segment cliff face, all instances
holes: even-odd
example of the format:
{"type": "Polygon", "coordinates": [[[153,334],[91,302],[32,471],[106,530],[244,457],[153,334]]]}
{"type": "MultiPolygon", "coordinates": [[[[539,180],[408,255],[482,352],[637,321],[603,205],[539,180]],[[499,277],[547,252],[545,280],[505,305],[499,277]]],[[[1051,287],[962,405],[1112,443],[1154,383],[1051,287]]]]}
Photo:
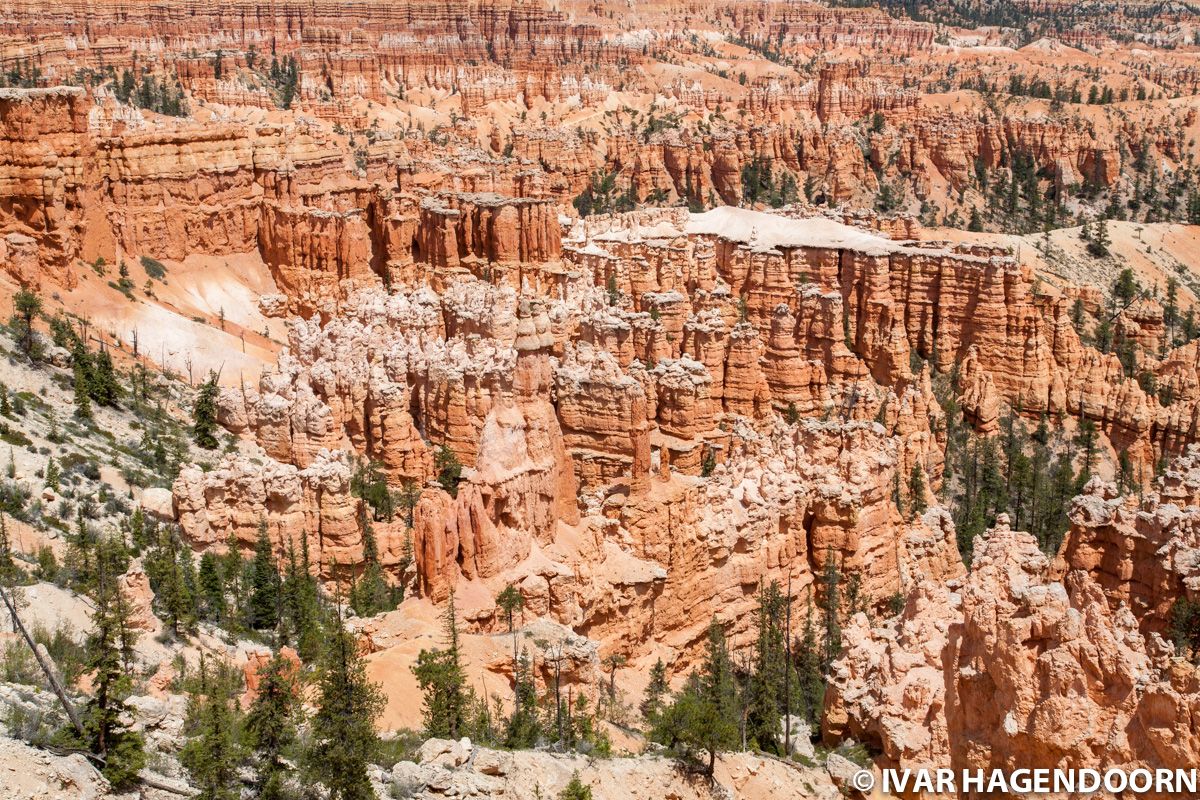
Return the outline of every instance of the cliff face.
{"type": "MultiPolygon", "coordinates": [[[[379,285],[441,268],[512,271],[511,282],[520,285],[520,264],[555,262],[560,256],[557,212],[546,201],[485,194],[442,193],[422,200],[352,176],[336,138],[305,124],[195,124],[151,125],[140,114],[109,105],[95,106],[83,90],[6,90],[0,101],[0,127],[5,155],[0,175],[8,189],[1,213],[5,226],[38,242],[36,258],[48,268],[35,278],[70,286],[74,259],[117,261],[127,254],[149,254],[162,259],[182,259],[191,254],[227,255],[258,251],[288,299],[288,309],[306,316],[335,309],[341,285],[379,285]]],[[[20,277],[33,281],[39,271],[6,258],[20,277]]]]}
{"type": "MultiPolygon", "coordinates": [[[[927,369],[911,372],[904,337],[888,337],[877,356],[861,359],[843,339],[840,276],[853,259],[816,237],[801,251],[767,252],[733,234],[688,232],[720,223],[721,215],[632,215],[584,232],[563,250],[568,268],[522,264],[524,292],[478,279],[458,264],[424,265],[440,294],[427,287],[351,290],[329,321],[293,321],[288,349],[256,385],[226,388],[219,399],[221,423],[260,442],[265,470],[234,460],[211,472],[188,471],[176,486],[176,513],[186,536],[201,548],[223,546],[230,535],[249,548],[262,517],[282,551],[302,534],[328,577],[356,565],[358,499],[350,494],[348,453],[377,462],[394,485],[432,479],[437,448],[449,448],[466,468],[455,496],[425,488],[412,513],[417,591],[437,602],[463,581],[513,581],[533,608],[637,654],[652,640],[669,644],[686,660],[707,616],[739,610],[735,618],[749,620],[758,573],[793,584],[804,597],[829,558],[860,575],[862,596],[880,604],[923,574],[961,574],[951,526],[943,514],[908,523],[896,508],[895,489],[918,467],[935,486],[940,479],[944,430],[927,369]],[[670,247],[637,232],[677,224],[670,247]],[[629,267],[654,255],[657,273],[629,267]],[[793,284],[807,269],[811,283],[793,284]]],[[[832,231],[866,254],[890,244],[841,224],[738,213],[728,220],[784,225],[784,232],[832,231]]],[[[398,567],[404,540],[404,520],[376,524],[386,567],[398,567]]],[[[738,622],[735,635],[751,636],[750,626],[738,622]]],[[[491,612],[485,607],[475,617],[486,626],[491,612]]]]}
{"type": "MultiPolygon", "coordinates": [[[[219,403],[223,425],[257,439],[267,456],[300,481],[338,450],[378,463],[394,486],[436,478],[435,455],[444,446],[466,467],[456,496],[425,488],[412,516],[417,591],[438,602],[461,582],[517,582],[532,607],[604,640],[685,642],[698,632],[695,610],[751,609],[755,570],[807,592],[828,559],[859,576],[863,593],[877,606],[929,575],[960,576],[952,526],[942,513],[911,523],[900,514],[914,470],[934,489],[941,485],[947,420],[931,386],[933,371],[957,371],[965,410],[984,430],[995,428],[1002,404],[1032,416],[1070,414],[1093,419],[1132,455],[1150,460],[1165,452],[1151,417],[1124,410],[1159,405],[1134,382],[1118,378],[1120,363],[1083,345],[1066,317],[1064,302],[1036,294],[1030,277],[1007,252],[981,247],[900,242],[823,218],[795,219],[730,208],[699,214],[643,211],[577,222],[559,245],[516,237],[511,245],[463,233],[490,230],[491,199],[469,196],[457,207],[427,205],[422,209],[445,249],[422,248],[409,287],[348,289],[333,317],[292,322],[289,348],[256,385],[224,389],[219,403]],[[676,619],[663,607],[691,609],[676,619]],[[552,261],[527,261],[534,251],[552,261]]],[[[184,532],[200,545],[223,542],[231,530],[248,545],[258,520],[247,509],[265,507],[269,525],[321,527],[313,549],[333,548],[324,563],[353,563],[355,508],[347,482],[286,491],[287,502],[263,504],[263,489],[248,476],[192,476],[178,487],[184,532]]],[[[1111,594],[1083,538],[1072,537],[1071,568],[1091,571],[1111,594]]],[[[404,524],[380,524],[391,553],[401,552],[404,524]]],[[[1165,599],[1152,602],[1161,629],[1165,599]]],[[[1119,526],[1096,515],[1092,527],[1119,526]]],[[[472,617],[487,626],[486,606],[472,617]]],[[[524,229],[547,231],[545,219],[524,229]]]]}
{"type": "Polygon", "coordinates": [[[1094,479],[1074,501],[1071,530],[1054,564],[1057,571],[1086,570],[1097,581],[1113,610],[1123,607],[1132,611],[1143,633],[1169,635],[1173,606],[1179,598],[1194,600],[1200,585],[1197,574],[1196,503],[1200,480],[1196,465],[1200,452],[1192,445],[1185,456],[1173,462],[1156,483],[1156,490],[1140,503],[1119,495],[1114,485],[1094,479]]]}
{"type": "MultiPolygon", "coordinates": [[[[1020,100],[998,108],[973,95],[942,97],[951,83],[941,53],[930,54],[935,27],[893,19],[877,11],[776,3],[649,5],[638,11],[649,25],[681,13],[696,26],[734,32],[751,48],[735,79],[703,39],[668,31],[636,36],[610,31],[608,16],[589,7],[567,12],[537,2],[281,3],[264,10],[233,2],[165,7],[79,0],[45,13],[26,3],[9,0],[0,33],[0,65],[22,78],[33,69],[47,85],[68,82],[86,89],[6,90],[0,122],[11,194],[4,220],[41,239],[57,275],[74,260],[154,251],[158,257],[258,251],[294,290],[298,310],[310,317],[340,280],[411,280],[411,263],[456,263],[465,258],[546,263],[557,260],[556,210],[583,192],[598,174],[641,199],[707,205],[745,202],[744,170],[762,168],[812,201],[873,206],[884,188],[947,211],[986,206],[988,187],[1019,158],[1030,158],[1047,190],[1057,195],[1083,185],[1132,191],[1148,154],[1177,170],[1185,167],[1195,109],[1151,106],[1136,121],[1108,107],[1075,117],[1020,100]],[[192,117],[169,119],[116,102],[127,72],[138,104],[146,76],[181,95],[192,117]],[[630,68],[674,52],[708,65],[667,78],[630,68]],[[753,70],[750,55],[762,51],[804,68],[753,70]],[[420,109],[444,96],[456,109],[427,114],[420,109]],[[914,66],[894,64],[902,53],[914,66]]],[[[971,52],[955,81],[1005,79],[1010,69],[971,52]]],[[[1159,75],[1163,91],[1184,91],[1188,80],[1159,75]]]]}
{"type": "Polygon", "coordinates": [[[860,616],[845,632],[847,655],[837,664],[826,702],[826,735],[835,739],[846,732],[881,747],[888,766],[969,769],[1057,768],[1065,764],[1101,764],[1129,769],[1147,766],[1180,768],[1195,758],[1199,744],[1188,720],[1200,684],[1195,666],[1170,659],[1171,649],[1156,635],[1143,636],[1128,606],[1108,606],[1103,588],[1083,569],[1070,570],[1058,582],[1051,577],[1050,564],[1030,535],[1009,530],[1004,521],[976,546],[972,568],[965,580],[944,585],[929,580],[909,593],[902,615],[874,632],[860,616]]]}

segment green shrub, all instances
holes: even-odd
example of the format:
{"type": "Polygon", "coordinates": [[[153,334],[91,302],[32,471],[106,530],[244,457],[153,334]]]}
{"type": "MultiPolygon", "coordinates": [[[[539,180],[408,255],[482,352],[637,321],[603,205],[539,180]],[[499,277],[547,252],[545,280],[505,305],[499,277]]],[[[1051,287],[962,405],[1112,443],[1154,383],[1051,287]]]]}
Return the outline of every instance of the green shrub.
{"type": "Polygon", "coordinates": [[[149,277],[160,281],[164,279],[166,274],[166,267],[159,261],[148,256],[141,256],[140,262],[144,270],[149,277]]]}
{"type": "Polygon", "coordinates": [[[461,479],[462,466],[456,455],[449,447],[442,445],[435,455],[435,466],[438,471],[437,481],[452,497],[456,497],[459,483],[461,479]]]}

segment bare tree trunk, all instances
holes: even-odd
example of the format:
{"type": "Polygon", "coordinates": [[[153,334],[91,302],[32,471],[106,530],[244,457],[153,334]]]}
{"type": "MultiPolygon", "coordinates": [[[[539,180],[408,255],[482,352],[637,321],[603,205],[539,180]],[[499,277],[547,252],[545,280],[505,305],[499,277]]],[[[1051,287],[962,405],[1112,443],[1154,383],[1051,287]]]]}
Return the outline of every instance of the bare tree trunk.
{"type": "Polygon", "coordinates": [[[52,667],[43,656],[32,637],[20,619],[14,600],[0,587],[0,597],[6,605],[16,627],[33,653],[45,675],[49,684],[59,700],[72,725],[80,736],[84,736],[84,730],[75,708],[67,696],[52,667]]]}
{"type": "Polygon", "coordinates": [[[789,573],[785,631],[785,674],[784,678],[785,746],[784,758],[791,758],[790,695],[790,677],[792,669],[792,658],[790,628],[791,620],[792,595],[791,586],[791,576],[789,573]]]}
{"type": "Polygon", "coordinates": [[[558,741],[561,746],[563,739],[562,714],[562,709],[560,689],[560,671],[561,655],[555,661],[555,688],[556,710],[556,724],[558,741]]]}

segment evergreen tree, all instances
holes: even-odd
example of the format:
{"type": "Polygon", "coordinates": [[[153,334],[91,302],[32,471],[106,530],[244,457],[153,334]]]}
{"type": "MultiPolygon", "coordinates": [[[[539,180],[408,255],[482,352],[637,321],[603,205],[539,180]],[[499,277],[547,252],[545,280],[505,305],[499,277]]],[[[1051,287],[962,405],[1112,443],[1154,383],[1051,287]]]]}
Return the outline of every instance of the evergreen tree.
{"type": "Polygon", "coordinates": [[[558,795],[558,800],[593,800],[593,794],[590,786],[582,782],[577,770],[568,783],[558,795]]]}
{"type": "Polygon", "coordinates": [[[217,668],[210,671],[203,663],[199,692],[191,697],[186,730],[190,738],[180,753],[180,761],[191,775],[192,781],[198,788],[200,800],[238,800],[240,793],[239,768],[245,759],[240,733],[241,723],[237,697],[240,691],[240,673],[223,661],[219,661],[217,668]]]}
{"type": "Polygon", "coordinates": [[[522,650],[515,663],[514,676],[514,711],[506,722],[503,743],[508,748],[527,748],[535,746],[543,736],[543,730],[537,707],[537,693],[532,662],[527,651],[522,650]]]}
{"type": "Polygon", "coordinates": [[[94,357],[92,361],[92,372],[89,390],[92,400],[104,406],[112,407],[117,405],[121,392],[121,388],[117,380],[111,358],[106,349],[101,349],[94,357]]]}
{"type": "Polygon", "coordinates": [[[925,483],[923,470],[919,464],[914,464],[910,474],[909,485],[909,500],[910,512],[912,519],[921,516],[928,508],[925,483]]]}
{"type": "Polygon", "coordinates": [[[194,591],[194,580],[188,580],[181,551],[187,550],[172,530],[163,531],[159,545],[147,559],[146,568],[159,610],[175,635],[191,630],[196,616],[196,595],[194,591]]]}
{"type": "Polygon", "coordinates": [[[513,637],[513,651],[514,665],[517,660],[517,640],[514,623],[516,613],[524,608],[524,599],[521,593],[512,584],[508,584],[505,589],[500,592],[495,599],[496,606],[504,612],[509,632],[513,637]]]}
{"type": "Polygon", "coordinates": [[[400,490],[397,497],[397,501],[399,508],[404,510],[405,516],[405,521],[408,528],[412,529],[414,521],[413,516],[415,508],[419,502],[421,493],[420,486],[414,481],[406,481],[400,490]]]}
{"type": "Polygon", "coordinates": [[[31,290],[21,289],[12,296],[14,313],[10,321],[10,327],[21,351],[28,360],[35,361],[40,360],[42,353],[35,334],[33,324],[42,309],[42,302],[39,296],[31,290]]]}
{"type": "Polygon", "coordinates": [[[457,496],[458,485],[461,479],[462,466],[454,452],[447,445],[442,445],[435,455],[435,467],[438,471],[437,482],[453,497],[457,496]]]}
{"type": "Polygon", "coordinates": [[[379,560],[378,547],[373,528],[366,510],[366,505],[361,503],[358,518],[363,544],[363,557],[364,569],[358,580],[351,586],[349,601],[356,614],[365,617],[392,610],[396,607],[394,594],[387,582],[379,560]]]}
{"type": "Polygon", "coordinates": [[[309,776],[327,788],[328,800],[374,800],[375,796],[367,772],[368,759],[378,750],[379,743],[373,723],[383,709],[384,699],[379,686],[369,681],[354,637],[345,627],[339,614],[333,614],[326,634],[328,645],[321,661],[317,684],[317,710],[311,722],[311,742],[306,759],[309,776]]]}
{"type": "Polygon", "coordinates": [[[310,661],[318,656],[322,640],[321,627],[321,609],[318,582],[311,569],[307,536],[301,536],[301,558],[298,564],[294,546],[289,545],[286,574],[281,589],[283,600],[283,610],[287,620],[287,627],[291,631],[297,651],[303,660],[310,661]]]}
{"type": "Polygon", "coordinates": [[[782,747],[778,737],[780,720],[788,710],[785,701],[785,682],[795,687],[798,678],[787,658],[787,641],[784,623],[788,600],[781,592],[778,583],[774,581],[760,588],[757,611],[758,635],[755,646],[753,670],[749,676],[748,697],[747,738],[761,749],[772,749],[782,755],[782,747]]]}
{"type": "Polygon", "coordinates": [[[823,647],[821,662],[823,674],[828,672],[829,666],[840,654],[842,650],[840,620],[840,571],[832,548],[827,548],[821,580],[823,625],[824,630],[823,647]]]}
{"type": "Polygon", "coordinates": [[[693,757],[702,751],[708,752],[705,772],[710,778],[714,773],[717,752],[738,746],[738,709],[737,686],[723,628],[714,616],[709,627],[705,659],[699,670],[691,674],[683,690],[660,715],[653,733],[654,739],[672,748],[681,747],[693,757]]]}
{"type": "Polygon", "coordinates": [[[219,391],[216,373],[211,373],[208,379],[198,390],[193,407],[193,439],[197,445],[205,449],[216,449],[219,443],[216,438],[217,422],[217,398],[219,391]]]}
{"type": "Polygon", "coordinates": [[[801,640],[795,651],[795,662],[798,675],[797,700],[799,713],[812,725],[818,725],[823,707],[825,688],[825,679],[821,664],[821,653],[817,641],[811,603],[810,601],[801,640]]]}
{"type": "Polygon", "coordinates": [[[1175,328],[1179,321],[1178,292],[1178,282],[1176,278],[1170,277],[1167,283],[1166,296],[1163,308],[1163,321],[1166,332],[1166,347],[1173,346],[1175,328]]]}
{"type": "Polygon", "coordinates": [[[652,668],[650,676],[640,708],[643,717],[652,727],[661,710],[663,701],[669,690],[666,667],[660,657],[652,668]]]}
{"type": "Polygon", "coordinates": [[[61,477],[61,470],[58,464],[51,456],[47,462],[44,474],[44,485],[48,488],[57,491],[59,488],[61,477]]]}
{"type": "Polygon", "coordinates": [[[257,765],[256,791],[258,800],[287,800],[291,795],[286,789],[285,780],[289,771],[283,759],[284,751],[297,740],[296,719],[300,712],[300,696],[295,665],[277,651],[270,661],[258,671],[259,682],[257,694],[246,717],[245,728],[257,765]]]}
{"type": "Polygon", "coordinates": [[[87,639],[85,665],[92,674],[93,693],[83,712],[84,746],[105,760],[101,771],[117,791],[127,789],[136,783],[138,771],[145,765],[144,743],[141,735],[129,729],[123,719],[131,712],[125,701],[132,690],[131,670],[136,634],[131,624],[131,610],[118,585],[118,573],[112,570],[113,563],[120,558],[108,551],[118,548],[110,538],[98,544],[95,608],[92,617],[92,629],[87,639]]]}
{"type": "Polygon", "coordinates": [[[1129,303],[1138,295],[1139,288],[1132,269],[1127,267],[1121,270],[1117,277],[1114,281],[1112,289],[1112,295],[1115,300],[1120,303],[1129,303]]]}
{"type": "Polygon", "coordinates": [[[90,591],[95,588],[97,553],[99,545],[99,538],[94,528],[84,519],[81,509],[77,509],[75,529],[67,538],[67,548],[64,560],[64,565],[70,577],[70,583],[81,590],[90,591]]]}
{"type": "Polygon", "coordinates": [[[189,628],[194,627],[194,623],[198,616],[198,607],[200,592],[196,570],[194,554],[190,547],[181,540],[177,539],[178,543],[178,563],[180,580],[188,598],[188,606],[187,611],[189,619],[189,628]]]}
{"type": "Polygon", "coordinates": [[[521,681],[516,678],[521,667],[517,657],[517,635],[514,623],[516,613],[524,607],[524,598],[514,585],[509,583],[502,592],[496,596],[496,607],[504,611],[504,617],[509,625],[509,632],[512,637],[512,675],[514,675],[514,706],[512,706],[512,716],[516,717],[521,714],[521,704],[523,699],[521,695],[521,681]]]}
{"type": "Polygon", "coordinates": [[[12,556],[12,551],[6,515],[0,510],[0,586],[8,587],[16,584],[23,576],[23,572],[17,565],[12,556]]]}
{"type": "Polygon", "coordinates": [[[1086,418],[1080,420],[1074,444],[1081,449],[1083,466],[1079,478],[1079,485],[1080,489],[1090,479],[1095,462],[1098,433],[1095,423],[1091,420],[1086,418]]]}
{"type": "Polygon", "coordinates": [[[968,226],[968,230],[972,232],[979,232],[983,231],[983,222],[978,207],[972,206],[968,226]]]}
{"type": "Polygon", "coordinates": [[[1200,654],[1200,601],[1192,600],[1186,597],[1179,597],[1171,607],[1169,618],[1169,633],[1178,654],[1186,655],[1195,662],[1200,654]]]}
{"type": "Polygon", "coordinates": [[[1101,316],[1093,332],[1093,340],[1096,347],[1103,353],[1108,353],[1111,348],[1113,340],[1113,331],[1110,319],[1106,316],[1101,316]]]}
{"type": "Polygon", "coordinates": [[[215,554],[210,551],[203,554],[200,561],[199,573],[200,615],[203,619],[219,624],[225,619],[227,610],[227,603],[224,589],[225,585],[224,579],[221,573],[221,563],[215,554]]]}
{"type": "Polygon", "coordinates": [[[1064,452],[1056,459],[1047,484],[1047,499],[1038,506],[1044,510],[1042,517],[1037,526],[1037,535],[1044,551],[1051,553],[1057,552],[1070,525],[1068,512],[1076,492],[1076,477],[1069,454],[1064,452]]]}
{"type": "Polygon", "coordinates": [[[386,478],[378,462],[368,461],[357,463],[351,482],[351,492],[353,496],[361,498],[371,509],[374,522],[391,521],[395,510],[395,500],[388,486],[386,478]]]}
{"type": "Polygon", "coordinates": [[[462,664],[454,593],[451,592],[443,617],[446,645],[444,649],[421,650],[416,663],[412,668],[423,694],[425,731],[429,737],[459,739],[466,725],[468,711],[474,699],[473,692],[467,685],[465,671],[462,664]]]}
{"type": "Polygon", "coordinates": [[[272,545],[268,535],[267,523],[263,518],[259,523],[252,564],[252,582],[250,587],[249,609],[249,627],[258,630],[268,630],[276,627],[278,620],[280,577],[275,561],[272,545]]]}
{"type": "Polygon", "coordinates": [[[73,385],[75,409],[74,414],[75,418],[82,421],[89,421],[93,419],[89,386],[85,369],[76,361],[74,372],[74,381],[73,385]]]}
{"type": "Polygon", "coordinates": [[[246,582],[246,565],[240,553],[240,545],[235,534],[231,533],[227,539],[224,554],[219,556],[220,572],[225,584],[225,596],[232,599],[232,604],[229,609],[229,617],[241,624],[245,624],[248,614],[247,603],[244,589],[253,581],[246,582]]]}

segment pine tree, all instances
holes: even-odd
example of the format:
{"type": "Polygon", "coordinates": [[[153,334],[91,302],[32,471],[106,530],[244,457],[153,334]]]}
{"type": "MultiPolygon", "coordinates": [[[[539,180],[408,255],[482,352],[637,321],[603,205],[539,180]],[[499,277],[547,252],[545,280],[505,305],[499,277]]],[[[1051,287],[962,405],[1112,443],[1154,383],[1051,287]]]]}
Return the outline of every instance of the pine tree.
{"type": "Polygon", "coordinates": [[[1110,319],[1106,316],[1102,316],[1095,327],[1093,334],[1093,340],[1096,347],[1103,353],[1108,353],[1111,348],[1113,340],[1113,331],[1110,319]]]}
{"type": "Polygon", "coordinates": [[[215,554],[210,551],[204,553],[201,558],[198,577],[200,601],[200,615],[206,620],[219,624],[225,619],[227,608],[223,577],[221,573],[221,563],[215,554]]]}
{"type": "Polygon", "coordinates": [[[558,795],[558,800],[593,800],[593,794],[590,786],[582,782],[577,770],[568,783],[558,795]]]}
{"type": "Polygon", "coordinates": [[[111,570],[115,557],[107,551],[117,547],[111,539],[101,540],[98,547],[95,607],[92,618],[92,630],[87,639],[85,665],[92,673],[93,695],[83,711],[84,746],[104,759],[102,772],[116,790],[125,790],[136,783],[138,771],[145,765],[144,743],[141,735],[129,729],[123,720],[130,710],[125,701],[132,689],[131,670],[136,634],[131,624],[131,609],[119,589],[117,578],[120,573],[111,570]]]}
{"type": "Polygon", "coordinates": [[[972,232],[983,232],[983,222],[978,207],[972,206],[968,226],[968,230],[972,232]]]}
{"type": "Polygon", "coordinates": [[[514,711],[505,722],[503,745],[510,748],[527,748],[535,746],[542,737],[543,730],[537,707],[537,692],[532,662],[527,651],[522,650],[515,663],[514,676],[514,711]]]}
{"type": "Polygon", "coordinates": [[[269,538],[266,520],[260,519],[252,564],[252,579],[248,611],[249,627],[258,630],[268,630],[276,627],[278,620],[280,577],[276,565],[272,545],[269,538]]]}
{"type": "Polygon", "coordinates": [[[1178,294],[1178,282],[1176,278],[1170,277],[1167,283],[1166,297],[1163,309],[1163,323],[1166,330],[1166,341],[1165,346],[1169,347],[1174,345],[1174,330],[1179,321],[1178,294]]]}
{"type": "Polygon", "coordinates": [[[380,563],[376,538],[364,504],[360,504],[358,520],[362,538],[364,570],[360,577],[351,587],[349,601],[356,614],[365,617],[392,610],[396,607],[393,593],[386,580],[380,563]]]}
{"type": "Polygon", "coordinates": [[[915,463],[912,468],[909,481],[909,498],[910,514],[913,519],[920,516],[928,509],[928,503],[926,495],[926,488],[923,471],[920,465],[915,463]]]}
{"type": "Polygon", "coordinates": [[[408,528],[412,528],[414,521],[413,517],[415,508],[419,502],[421,493],[420,486],[414,481],[406,481],[400,490],[397,497],[397,502],[400,508],[404,510],[405,514],[405,521],[408,528]]]}
{"type": "Polygon", "coordinates": [[[386,478],[379,463],[374,461],[358,462],[351,480],[351,492],[353,496],[361,498],[372,509],[372,517],[375,522],[390,521],[394,515],[396,499],[389,489],[386,478]]]}
{"type": "Polygon", "coordinates": [[[1138,487],[1138,483],[1135,477],[1132,462],[1127,451],[1121,451],[1118,455],[1118,472],[1116,479],[1119,491],[1130,493],[1136,491],[1138,487]]]}
{"type": "Polygon", "coordinates": [[[12,556],[12,551],[6,515],[0,510],[0,586],[9,587],[17,583],[23,575],[22,571],[17,565],[12,556]]]}
{"type": "Polygon", "coordinates": [[[397,566],[397,572],[400,577],[400,583],[394,588],[396,601],[398,603],[403,601],[405,596],[405,584],[409,570],[414,562],[414,549],[411,524],[405,531],[400,560],[397,566]]]}
{"type": "Polygon", "coordinates": [[[430,737],[458,739],[465,728],[468,710],[474,700],[473,691],[467,686],[465,671],[462,664],[454,593],[451,592],[443,617],[446,645],[444,649],[420,650],[416,664],[411,668],[423,692],[425,732],[430,737]]]}
{"type": "Polygon", "coordinates": [[[663,701],[669,690],[666,667],[660,657],[652,668],[640,710],[646,722],[652,726],[661,710],[663,701]]]}
{"type": "Polygon", "coordinates": [[[75,531],[67,537],[67,548],[64,560],[64,565],[69,573],[71,582],[75,587],[86,590],[93,589],[96,576],[96,552],[98,548],[99,540],[94,528],[86,522],[80,510],[77,508],[75,531]]]}
{"type": "Polygon", "coordinates": [[[186,550],[172,531],[165,531],[156,550],[147,560],[147,573],[155,593],[155,599],[160,611],[175,635],[192,629],[196,614],[196,597],[193,580],[188,579],[181,550],[186,550]]]}
{"type": "Polygon", "coordinates": [[[1081,449],[1083,466],[1079,478],[1080,489],[1090,479],[1095,462],[1097,441],[1098,437],[1095,423],[1091,420],[1086,418],[1080,420],[1074,444],[1081,449]]]}
{"type": "Polygon", "coordinates": [[[311,573],[307,535],[301,535],[301,558],[298,565],[294,546],[289,544],[287,569],[281,589],[283,600],[283,611],[287,618],[288,627],[292,633],[297,651],[304,661],[310,661],[318,656],[321,644],[321,611],[318,581],[311,573]]]}
{"type": "Polygon", "coordinates": [[[1113,283],[1112,291],[1112,295],[1115,300],[1121,303],[1128,303],[1134,299],[1138,293],[1139,287],[1133,272],[1131,268],[1123,268],[1113,283]]]}
{"type": "Polygon", "coordinates": [[[821,664],[823,673],[827,673],[831,664],[841,654],[840,601],[840,571],[832,548],[827,548],[821,581],[823,597],[822,607],[824,636],[821,664]]]}
{"type": "Polygon", "coordinates": [[[10,320],[10,324],[20,349],[27,359],[35,362],[41,358],[41,350],[34,330],[33,323],[42,310],[42,302],[39,296],[31,290],[21,289],[13,295],[14,314],[10,320]]]}
{"type": "Polygon", "coordinates": [[[317,686],[317,711],[311,722],[311,743],[306,755],[308,775],[328,789],[328,800],[374,800],[375,796],[367,772],[368,759],[378,750],[379,743],[373,723],[383,709],[384,698],[379,686],[367,680],[365,665],[353,636],[345,627],[339,613],[332,615],[326,635],[328,644],[321,661],[317,686]]]}
{"type": "Polygon", "coordinates": [[[57,491],[61,480],[61,470],[58,464],[51,456],[47,462],[44,474],[44,485],[48,488],[57,491]]]}
{"type": "Polygon", "coordinates": [[[74,372],[74,382],[73,386],[75,410],[74,415],[76,419],[83,421],[90,421],[93,417],[89,387],[85,369],[76,361],[74,372]]]}
{"type": "Polygon", "coordinates": [[[226,541],[224,554],[219,556],[220,564],[220,571],[225,583],[225,593],[227,597],[232,598],[232,605],[229,610],[229,617],[241,624],[245,624],[248,616],[247,604],[244,590],[246,586],[245,575],[246,571],[245,564],[240,552],[240,545],[235,534],[231,533],[226,541]]]}
{"type": "Polygon", "coordinates": [[[238,800],[240,793],[239,768],[246,758],[240,735],[241,721],[237,698],[240,688],[240,672],[222,661],[211,672],[202,664],[201,686],[198,693],[191,697],[187,723],[189,740],[180,753],[180,761],[188,771],[199,792],[199,800],[238,800]]]}
{"type": "Polygon", "coordinates": [[[100,405],[111,407],[118,403],[121,392],[121,388],[116,377],[111,358],[106,349],[101,349],[93,358],[90,390],[91,398],[100,405]]]}
{"type": "Polygon", "coordinates": [[[1070,525],[1068,512],[1076,492],[1076,477],[1069,454],[1064,452],[1056,460],[1047,482],[1047,500],[1041,505],[1045,510],[1040,524],[1038,537],[1044,551],[1051,554],[1057,552],[1070,525]]]}
{"type": "Polygon", "coordinates": [[[808,607],[802,638],[795,652],[798,685],[797,689],[799,712],[812,725],[819,724],[823,707],[825,688],[825,679],[821,664],[821,654],[817,643],[811,601],[808,607]]]}
{"type": "Polygon", "coordinates": [[[458,485],[461,479],[462,466],[454,452],[447,445],[442,445],[435,455],[435,467],[438,471],[437,482],[453,497],[457,496],[458,485]]]}
{"type": "Polygon", "coordinates": [[[500,592],[495,599],[496,606],[504,612],[509,632],[513,637],[513,655],[515,664],[517,657],[517,639],[515,633],[515,614],[524,608],[524,597],[512,584],[508,584],[505,589],[500,592]]]}
{"type": "Polygon", "coordinates": [[[1169,615],[1169,633],[1178,653],[1188,655],[1194,663],[1200,653],[1200,601],[1192,600],[1186,597],[1179,597],[1171,607],[1169,615]]]}
{"type": "Polygon", "coordinates": [[[709,627],[705,658],[699,670],[690,676],[684,689],[660,715],[653,733],[654,739],[672,748],[681,746],[693,757],[701,751],[707,751],[706,773],[710,778],[714,772],[717,752],[738,746],[738,709],[737,686],[723,628],[714,616],[709,627]]]}
{"type": "Polygon", "coordinates": [[[286,800],[290,795],[284,787],[288,769],[283,760],[283,752],[297,740],[296,719],[300,712],[300,696],[294,663],[276,652],[270,661],[258,671],[258,692],[246,717],[245,728],[257,765],[256,791],[258,800],[286,800]]]}
{"type": "Polygon", "coordinates": [[[787,599],[781,592],[778,583],[773,581],[768,585],[760,587],[757,612],[758,634],[755,646],[753,670],[749,677],[748,697],[747,738],[761,749],[771,748],[782,755],[782,748],[778,736],[780,720],[787,710],[785,702],[785,681],[795,686],[797,679],[787,659],[787,644],[784,620],[787,608],[787,599]]]}
{"type": "Polygon", "coordinates": [[[219,444],[216,438],[217,422],[217,398],[219,391],[216,373],[211,373],[208,379],[197,392],[193,408],[193,439],[197,445],[205,449],[215,449],[219,444]]]}

